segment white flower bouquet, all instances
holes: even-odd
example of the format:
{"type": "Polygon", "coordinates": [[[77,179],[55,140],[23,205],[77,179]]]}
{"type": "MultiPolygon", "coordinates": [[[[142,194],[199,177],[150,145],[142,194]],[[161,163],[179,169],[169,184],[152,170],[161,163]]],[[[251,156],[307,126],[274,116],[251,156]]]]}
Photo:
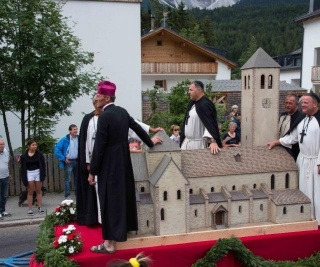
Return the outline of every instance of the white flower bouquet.
{"type": "Polygon", "coordinates": [[[72,255],[81,251],[83,243],[80,239],[80,237],[79,233],[75,231],[76,229],[73,224],[68,226],[68,227],[63,229],[62,232],[63,232],[59,237],[55,239],[53,243],[53,247],[60,250],[65,255],[72,255]]]}
{"type": "Polygon", "coordinates": [[[62,201],[61,205],[56,208],[54,213],[57,220],[57,224],[63,225],[67,224],[76,220],[76,206],[73,200],[66,200],[62,201]]]}

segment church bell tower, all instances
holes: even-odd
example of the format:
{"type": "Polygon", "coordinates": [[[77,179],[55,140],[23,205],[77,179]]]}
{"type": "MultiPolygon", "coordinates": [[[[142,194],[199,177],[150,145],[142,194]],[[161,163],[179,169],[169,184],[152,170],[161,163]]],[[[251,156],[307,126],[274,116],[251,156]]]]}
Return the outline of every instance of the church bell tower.
{"type": "Polygon", "coordinates": [[[279,115],[279,100],[280,78],[280,65],[276,62],[260,47],[241,68],[241,78],[242,82],[241,89],[241,146],[246,147],[266,146],[267,142],[274,140],[278,137],[278,131],[277,126],[279,115]]]}

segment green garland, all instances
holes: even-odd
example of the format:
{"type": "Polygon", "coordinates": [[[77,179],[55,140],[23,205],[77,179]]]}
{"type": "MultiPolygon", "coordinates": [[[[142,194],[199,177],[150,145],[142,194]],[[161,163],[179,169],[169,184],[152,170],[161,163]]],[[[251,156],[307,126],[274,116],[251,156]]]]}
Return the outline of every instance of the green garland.
{"type": "Polygon", "coordinates": [[[265,260],[259,256],[255,256],[250,250],[245,247],[239,239],[233,237],[228,239],[219,239],[215,245],[210,249],[204,257],[192,265],[192,267],[209,267],[216,266],[216,262],[221,259],[229,253],[227,252],[232,252],[236,260],[242,264],[242,266],[251,267],[320,267],[320,252],[315,253],[314,255],[308,258],[302,259],[297,260],[299,261],[279,261],[265,260]]]}
{"type": "Polygon", "coordinates": [[[54,226],[58,224],[57,218],[54,213],[46,216],[44,221],[40,225],[40,231],[36,243],[36,250],[34,254],[36,262],[43,262],[45,267],[74,267],[79,266],[74,260],[70,260],[67,256],[65,256],[61,250],[53,248],[53,242],[55,238],[54,231],[54,226]]]}

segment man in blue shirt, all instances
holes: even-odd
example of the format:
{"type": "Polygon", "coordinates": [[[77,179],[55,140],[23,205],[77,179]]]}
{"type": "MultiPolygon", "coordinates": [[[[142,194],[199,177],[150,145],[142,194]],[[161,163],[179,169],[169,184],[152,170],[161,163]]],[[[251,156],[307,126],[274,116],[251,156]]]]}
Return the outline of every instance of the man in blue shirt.
{"type": "Polygon", "coordinates": [[[77,160],[78,156],[78,127],[74,124],[69,125],[69,134],[68,134],[59,140],[54,149],[54,152],[59,161],[59,166],[61,169],[65,169],[65,198],[68,199],[70,198],[70,194],[71,176],[73,173],[74,180],[75,196],[77,192],[77,176],[78,164],[77,160]]]}

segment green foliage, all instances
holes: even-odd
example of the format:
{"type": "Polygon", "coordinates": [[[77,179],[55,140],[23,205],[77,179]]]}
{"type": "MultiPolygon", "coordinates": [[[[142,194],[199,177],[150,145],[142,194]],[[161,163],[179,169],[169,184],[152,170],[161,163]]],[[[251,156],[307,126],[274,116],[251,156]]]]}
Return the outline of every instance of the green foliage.
{"type": "MultiPolygon", "coordinates": [[[[1,111],[11,111],[20,119],[22,138],[21,143],[23,147],[26,139],[33,136],[43,137],[47,140],[51,133],[58,115],[71,115],[69,109],[73,101],[81,95],[91,93],[97,81],[101,79],[100,74],[93,70],[83,71],[84,67],[93,64],[94,54],[82,50],[80,40],[75,36],[67,24],[67,18],[61,15],[61,1],[47,0],[34,0],[22,1],[0,0],[0,53],[2,81],[0,89],[1,111]]],[[[10,139],[9,132],[6,139],[10,139]]]]}
{"type": "Polygon", "coordinates": [[[202,259],[196,260],[198,261],[191,266],[194,267],[210,267],[215,266],[216,262],[226,256],[229,252],[233,252],[233,254],[236,260],[241,263],[242,266],[251,267],[295,267],[318,266],[320,261],[320,254],[319,252],[308,258],[304,259],[300,259],[296,262],[290,261],[279,261],[265,260],[259,256],[255,256],[250,250],[245,247],[239,239],[233,237],[228,239],[219,239],[217,243],[212,247],[202,259]]]}

